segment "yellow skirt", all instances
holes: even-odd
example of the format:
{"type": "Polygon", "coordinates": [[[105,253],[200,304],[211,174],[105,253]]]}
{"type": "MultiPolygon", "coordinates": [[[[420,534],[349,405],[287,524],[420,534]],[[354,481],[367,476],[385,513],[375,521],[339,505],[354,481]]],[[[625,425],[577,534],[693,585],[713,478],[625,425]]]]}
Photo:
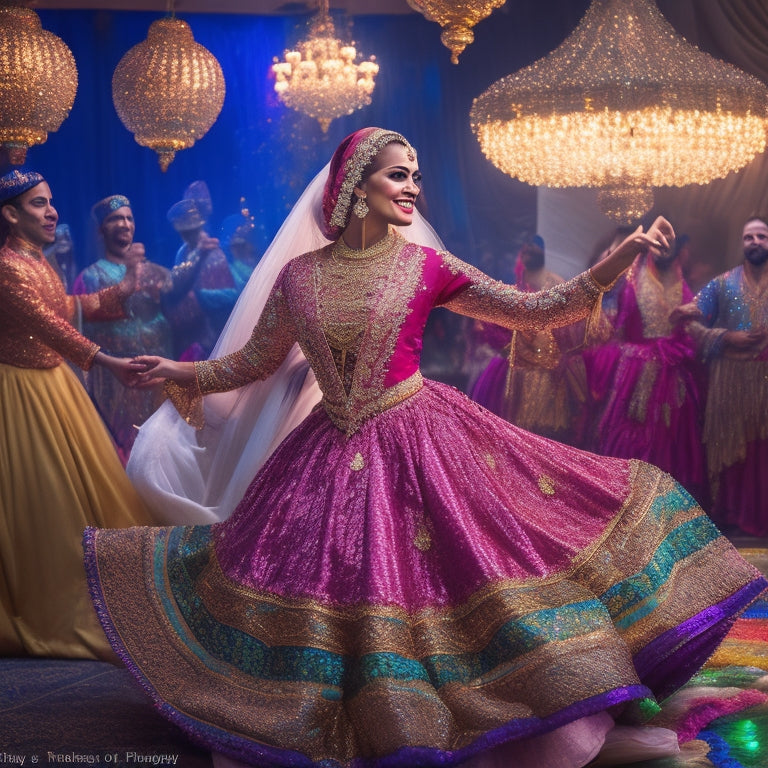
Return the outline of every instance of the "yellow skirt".
{"type": "Polygon", "coordinates": [[[0,364],[0,655],[95,658],[112,659],[112,652],[95,616],[87,590],[82,556],[82,535],[86,526],[119,527],[152,524],[149,513],[130,483],[107,432],[80,382],[66,364],[52,369],[26,369],[0,364]]]}

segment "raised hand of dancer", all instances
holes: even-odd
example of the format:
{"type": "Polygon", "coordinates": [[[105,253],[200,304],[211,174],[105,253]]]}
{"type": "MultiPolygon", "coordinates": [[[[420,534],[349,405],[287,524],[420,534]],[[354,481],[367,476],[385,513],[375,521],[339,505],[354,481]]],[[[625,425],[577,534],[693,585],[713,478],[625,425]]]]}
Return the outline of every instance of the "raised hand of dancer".
{"type": "Polygon", "coordinates": [[[599,284],[607,286],[614,282],[632,263],[638,254],[652,247],[664,252],[670,248],[675,238],[675,232],[669,221],[660,215],[646,231],[640,226],[626,238],[602,260],[591,268],[591,273],[593,277],[599,284]]]}
{"type": "Polygon", "coordinates": [[[181,385],[192,383],[195,379],[194,363],[176,361],[158,356],[142,355],[131,359],[131,369],[136,382],[135,386],[143,388],[155,385],[169,379],[181,385]]]}
{"type": "Polygon", "coordinates": [[[199,240],[196,247],[204,256],[220,247],[220,242],[218,238],[212,237],[204,234],[199,240]]]}

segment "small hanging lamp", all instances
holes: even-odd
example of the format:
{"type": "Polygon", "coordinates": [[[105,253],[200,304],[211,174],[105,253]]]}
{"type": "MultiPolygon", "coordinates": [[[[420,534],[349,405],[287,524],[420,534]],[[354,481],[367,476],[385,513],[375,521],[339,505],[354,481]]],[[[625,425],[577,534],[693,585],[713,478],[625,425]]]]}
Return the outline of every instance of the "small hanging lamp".
{"type": "Polygon", "coordinates": [[[407,0],[409,6],[423,15],[427,20],[439,23],[443,29],[441,36],[441,41],[451,52],[451,60],[453,64],[458,64],[458,57],[468,45],[474,41],[474,34],[471,28],[491,14],[494,10],[503,6],[507,0],[464,0],[460,2],[453,0],[407,0]]]}
{"type": "Polygon", "coordinates": [[[380,69],[374,57],[356,64],[357,53],[353,42],[345,43],[336,38],[335,28],[328,9],[328,0],[320,0],[319,10],[311,19],[309,37],[297,44],[297,50],[285,52],[284,61],[274,60],[272,71],[276,80],[274,88],[280,100],[288,106],[318,120],[324,134],[333,119],[349,114],[371,103],[371,96],[375,86],[375,77],[380,69]]]}

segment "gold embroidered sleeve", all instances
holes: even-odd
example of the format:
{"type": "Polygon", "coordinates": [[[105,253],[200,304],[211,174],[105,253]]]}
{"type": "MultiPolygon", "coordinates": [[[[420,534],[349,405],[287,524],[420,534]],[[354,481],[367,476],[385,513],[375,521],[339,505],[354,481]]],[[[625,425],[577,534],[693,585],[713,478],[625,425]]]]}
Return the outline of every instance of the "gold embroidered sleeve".
{"type": "Polygon", "coordinates": [[[265,379],[277,370],[296,341],[295,327],[285,298],[279,289],[273,289],[259,320],[246,344],[240,349],[221,358],[194,363],[196,380],[193,384],[185,387],[172,382],[166,382],[165,392],[183,418],[199,430],[204,424],[202,401],[204,395],[236,389],[252,382],[265,379]]]}
{"type": "Polygon", "coordinates": [[[119,283],[95,293],[87,294],[81,294],[75,297],[69,296],[68,301],[72,302],[72,310],[74,314],[74,300],[79,301],[82,311],[83,318],[90,321],[107,321],[126,318],[123,302],[127,297],[123,296],[119,283]]]}
{"type": "Polygon", "coordinates": [[[34,343],[44,345],[63,357],[68,359],[84,370],[90,369],[93,359],[99,350],[99,346],[86,338],[73,327],[70,322],[53,310],[46,295],[37,284],[35,274],[21,266],[6,263],[6,269],[0,273],[0,300],[2,307],[1,314],[13,319],[8,324],[16,328],[24,327],[24,339],[34,339],[34,343]]]}
{"type": "Polygon", "coordinates": [[[449,254],[444,254],[444,264],[454,275],[462,273],[467,282],[457,293],[444,302],[444,306],[456,312],[487,322],[491,322],[513,330],[533,330],[564,326],[589,316],[594,312],[605,289],[596,282],[589,271],[583,273],[567,281],[537,292],[523,292],[511,285],[492,279],[479,270],[449,254]]]}
{"type": "Polygon", "coordinates": [[[727,328],[718,327],[710,328],[695,319],[684,324],[684,328],[694,341],[701,357],[702,361],[707,361],[713,358],[718,357],[722,354],[723,346],[723,338],[728,331],[727,328]]]}

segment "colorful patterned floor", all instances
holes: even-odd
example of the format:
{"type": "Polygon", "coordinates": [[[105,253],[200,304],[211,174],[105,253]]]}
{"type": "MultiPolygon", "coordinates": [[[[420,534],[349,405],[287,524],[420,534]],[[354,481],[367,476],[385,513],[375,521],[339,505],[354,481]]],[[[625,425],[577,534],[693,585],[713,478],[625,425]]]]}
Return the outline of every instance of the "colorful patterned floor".
{"type": "MultiPolygon", "coordinates": [[[[211,768],[210,755],[192,746],[179,731],[157,714],[130,679],[126,671],[102,662],[18,659],[0,659],[0,765],[87,764],[106,766],[176,765],[182,768],[211,768]]],[[[708,665],[683,689],[667,701],[651,724],[675,728],[684,744],[679,757],[634,763],[624,768],[768,768],[768,594],[741,617],[708,665]]],[[[768,575],[768,549],[741,549],[747,559],[768,575]]]]}
{"type": "MultiPolygon", "coordinates": [[[[751,606],[737,621],[723,643],[704,668],[679,692],[663,703],[662,712],[650,724],[671,727],[678,732],[682,747],[680,757],[635,763],[625,768],[768,768],[768,595],[763,595],[762,599],[751,606]]],[[[768,549],[740,549],[741,554],[768,576],[768,549]]]]}

